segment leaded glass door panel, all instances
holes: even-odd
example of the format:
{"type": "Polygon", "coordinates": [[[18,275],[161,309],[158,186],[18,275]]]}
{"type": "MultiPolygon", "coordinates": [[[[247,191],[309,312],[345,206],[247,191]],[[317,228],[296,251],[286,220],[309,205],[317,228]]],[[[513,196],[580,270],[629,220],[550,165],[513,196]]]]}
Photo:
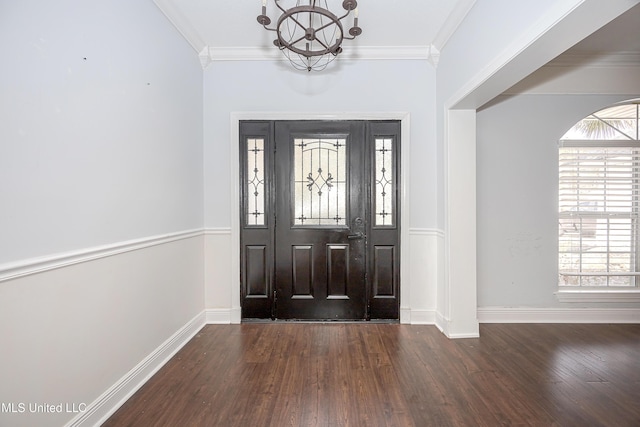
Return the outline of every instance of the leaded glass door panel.
{"type": "Polygon", "coordinates": [[[241,187],[243,192],[241,242],[242,317],[249,318],[333,320],[399,319],[399,255],[398,170],[399,122],[331,121],[279,121],[273,122],[242,122],[241,127],[242,166],[241,187]]]}

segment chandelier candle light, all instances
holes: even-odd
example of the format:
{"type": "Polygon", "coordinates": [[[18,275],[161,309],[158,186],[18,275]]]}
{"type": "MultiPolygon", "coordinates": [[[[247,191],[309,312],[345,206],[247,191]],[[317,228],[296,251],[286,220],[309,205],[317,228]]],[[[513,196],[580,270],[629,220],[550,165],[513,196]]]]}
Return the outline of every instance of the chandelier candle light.
{"type": "Polygon", "coordinates": [[[344,0],[342,6],[347,13],[339,17],[328,9],[327,0],[296,0],[296,5],[287,10],[281,6],[281,0],[274,0],[275,5],[282,13],[279,17],[275,28],[268,28],[272,20],[266,15],[267,0],[262,0],[262,13],[257,17],[257,21],[267,30],[277,32],[277,37],[273,43],[280,49],[289,60],[294,68],[301,70],[313,71],[321,71],[342,52],[341,44],[344,39],[352,40],[363,32],[358,25],[358,12],[356,0],[344,0]],[[351,11],[354,11],[353,25],[346,35],[343,29],[342,20],[350,15],[351,11]]]}

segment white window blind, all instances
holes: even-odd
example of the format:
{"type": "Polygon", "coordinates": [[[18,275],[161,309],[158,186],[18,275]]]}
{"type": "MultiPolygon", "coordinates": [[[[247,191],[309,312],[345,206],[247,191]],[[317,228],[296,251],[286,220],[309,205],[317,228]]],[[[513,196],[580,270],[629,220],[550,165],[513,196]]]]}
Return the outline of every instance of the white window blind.
{"type": "Polygon", "coordinates": [[[559,151],[559,260],[560,286],[591,286],[624,287],[636,286],[636,276],[638,272],[638,214],[639,206],[640,148],[637,141],[575,141],[562,141],[559,151]]]}
{"type": "Polygon", "coordinates": [[[640,137],[640,99],[609,107],[592,114],[577,122],[561,139],[559,151],[559,256],[559,288],[637,288],[640,262],[639,221],[640,137]]]}

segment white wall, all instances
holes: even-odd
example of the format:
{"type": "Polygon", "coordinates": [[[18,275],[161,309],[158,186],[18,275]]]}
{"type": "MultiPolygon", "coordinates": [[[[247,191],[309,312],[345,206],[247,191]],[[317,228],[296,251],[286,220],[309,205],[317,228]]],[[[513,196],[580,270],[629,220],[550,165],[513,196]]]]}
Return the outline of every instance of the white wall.
{"type": "Polygon", "coordinates": [[[471,113],[521,80],[559,54],[633,6],[638,0],[615,0],[604,2],[593,0],[579,0],[510,2],[506,0],[476,2],[458,29],[452,36],[441,53],[436,80],[437,84],[436,119],[437,127],[438,179],[442,183],[438,196],[438,222],[444,229],[444,278],[438,289],[438,309],[441,320],[439,324],[443,330],[455,325],[460,336],[477,335],[476,309],[477,278],[475,272],[459,275],[456,269],[463,268],[465,264],[476,265],[480,248],[473,244],[477,219],[473,209],[455,212],[456,206],[465,206],[468,201],[476,199],[476,175],[463,172],[470,158],[463,149],[476,143],[475,128],[458,130],[471,125],[472,120],[464,120],[465,114],[455,114],[455,110],[471,113]],[[465,229],[470,236],[455,232],[461,228],[465,229]],[[465,319],[464,324],[457,323],[460,319],[465,319]],[[464,156],[455,156],[461,152],[465,152],[464,156]],[[464,192],[456,191],[464,187],[464,192]]]}
{"type": "MultiPolygon", "coordinates": [[[[605,2],[598,0],[532,0],[515,2],[510,0],[494,0],[490,1],[477,1],[457,30],[450,38],[440,56],[437,72],[437,101],[436,108],[438,128],[438,157],[445,160],[446,145],[445,136],[445,108],[477,109],[522,80],[564,51],[600,28],[636,4],[639,0],[612,0],[605,2]]],[[[444,228],[446,199],[444,185],[438,195],[439,207],[438,222],[444,228]]],[[[441,181],[445,180],[445,162],[441,160],[437,176],[441,181]]]]}
{"type": "MultiPolygon", "coordinates": [[[[317,73],[297,72],[286,62],[214,62],[205,71],[205,125],[204,138],[205,160],[205,224],[208,229],[206,263],[220,267],[207,270],[206,283],[207,309],[235,309],[234,301],[239,300],[239,291],[228,284],[239,276],[239,267],[232,264],[232,255],[236,250],[230,237],[232,222],[229,206],[238,206],[238,200],[233,200],[233,187],[238,185],[239,177],[231,176],[231,165],[239,160],[231,156],[230,144],[238,144],[232,138],[230,113],[256,112],[253,117],[260,117],[261,112],[273,118],[274,112],[313,115],[349,113],[351,119],[354,113],[410,113],[410,187],[406,198],[410,220],[402,224],[403,228],[416,231],[411,246],[432,247],[439,235],[436,229],[437,197],[434,107],[435,95],[435,70],[426,60],[416,61],[411,60],[397,61],[380,60],[334,63],[336,67],[317,73]],[[229,245],[227,251],[219,249],[223,243],[229,245]]],[[[411,293],[411,306],[421,309],[420,319],[428,318],[425,312],[433,312],[438,259],[433,258],[427,267],[428,277],[412,275],[412,290],[407,282],[401,283],[403,299],[411,293]]],[[[410,259],[407,255],[403,260],[406,266],[410,259]]]]}
{"type": "MultiPolygon", "coordinates": [[[[637,303],[560,303],[554,294],[557,290],[557,255],[558,139],[575,123],[589,114],[616,102],[637,97],[640,90],[637,68],[612,56],[609,62],[579,58],[581,62],[571,63],[577,59],[570,56],[557,64],[540,68],[479,109],[477,115],[477,303],[485,321],[633,321],[637,314],[637,303]]],[[[636,2],[617,1],[611,9],[598,13],[599,3],[585,2],[575,9],[581,17],[582,8],[590,12],[579,32],[592,25],[596,29],[602,20],[609,21],[612,10],[618,13],[636,2]]]]}
{"type": "Polygon", "coordinates": [[[61,426],[77,415],[92,420],[83,425],[92,425],[108,413],[133,388],[150,373],[147,367],[138,365],[203,310],[203,237],[199,236],[148,247],[0,283],[0,336],[3,342],[0,369],[0,402],[17,411],[23,406],[24,412],[11,413],[10,409],[0,412],[0,426],[61,426]],[[32,413],[30,407],[37,404],[62,405],[62,413],[32,413]],[[82,413],[67,412],[67,406],[84,407],[90,411],[82,413]]]}
{"type": "Polygon", "coordinates": [[[4,60],[0,72],[0,188],[2,203],[0,222],[0,263],[197,227],[202,225],[202,168],[198,161],[202,131],[201,101],[202,75],[197,56],[149,0],[90,2],[75,0],[48,2],[28,1],[3,2],[0,17],[0,51],[4,60]]]}
{"type": "Polygon", "coordinates": [[[509,49],[520,43],[529,43],[528,32],[547,15],[553,15],[556,19],[580,1],[574,0],[543,0],[527,1],[497,0],[485,1],[481,0],[476,2],[459,27],[449,40],[441,53],[438,69],[438,96],[440,105],[457,94],[464,95],[464,87],[479,74],[491,68],[491,64],[501,59],[506,60],[510,58],[502,58],[509,49]]]}
{"type": "MultiPolygon", "coordinates": [[[[0,4],[0,126],[0,358],[0,402],[7,404],[90,404],[204,309],[203,270],[203,236],[182,232],[203,227],[202,103],[202,71],[196,54],[150,0],[116,0],[105,2],[66,0],[51,2],[27,0],[0,4]],[[35,274],[44,265],[46,271],[35,274]]],[[[59,426],[78,414],[31,414],[0,412],[0,425],[59,426]]]]}
{"type": "MultiPolygon", "coordinates": [[[[514,72],[495,78],[516,56],[526,50],[536,38],[559,20],[574,1],[553,2],[549,0],[532,2],[514,2],[499,0],[490,2],[476,2],[441,53],[437,74],[436,122],[438,166],[437,175],[439,184],[437,224],[444,230],[442,279],[437,286],[437,326],[450,337],[473,337],[479,334],[477,315],[477,279],[476,275],[477,253],[476,238],[475,149],[476,141],[475,110],[481,97],[499,90],[494,87],[504,85],[503,90],[527,74],[528,66],[518,66],[514,72]]],[[[535,55],[531,55],[534,60],[541,60],[535,55]]]]}
{"type": "MultiPolygon", "coordinates": [[[[477,181],[478,307],[575,307],[575,304],[559,303],[554,295],[557,290],[558,256],[557,230],[558,194],[558,140],[575,123],[589,114],[616,102],[637,97],[637,95],[507,95],[498,97],[477,113],[477,181]]],[[[638,304],[600,304],[590,304],[595,307],[638,307],[638,304]]],[[[579,304],[583,308],[589,304],[579,304]]]]}
{"type": "Polygon", "coordinates": [[[205,226],[210,227],[227,227],[231,226],[229,203],[238,203],[230,198],[230,142],[230,119],[230,112],[297,112],[338,114],[342,112],[407,112],[411,114],[412,168],[411,181],[417,184],[412,188],[409,200],[411,223],[402,226],[422,228],[434,227],[436,220],[435,198],[437,192],[435,146],[434,102],[435,98],[435,71],[427,61],[379,61],[345,62],[319,73],[297,72],[286,62],[251,61],[247,62],[214,62],[205,71],[205,213],[205,226]]]}

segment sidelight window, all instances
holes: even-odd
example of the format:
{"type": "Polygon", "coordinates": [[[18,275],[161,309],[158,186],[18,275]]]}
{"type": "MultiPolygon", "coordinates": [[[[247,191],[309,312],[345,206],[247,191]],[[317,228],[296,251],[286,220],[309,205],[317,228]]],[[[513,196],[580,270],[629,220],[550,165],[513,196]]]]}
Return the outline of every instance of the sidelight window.
{"type": "Polygon", "coordinates": [[[246,192],[246,225],[261,226],[265,225],[265,159],[264,155],[265,151],[265,140],[261,138],[248,138],[247,143],[246,192]]]}
{"type": "Polygon", "coordinates": [[[394,163],[393,154],[393,138],[375,138],[375,200],[374,204],[375,212],[375,226],[390,226],[394,225],[394,199],[395,195],[393,179],[394,173],[393,167],[394,163]]]}

